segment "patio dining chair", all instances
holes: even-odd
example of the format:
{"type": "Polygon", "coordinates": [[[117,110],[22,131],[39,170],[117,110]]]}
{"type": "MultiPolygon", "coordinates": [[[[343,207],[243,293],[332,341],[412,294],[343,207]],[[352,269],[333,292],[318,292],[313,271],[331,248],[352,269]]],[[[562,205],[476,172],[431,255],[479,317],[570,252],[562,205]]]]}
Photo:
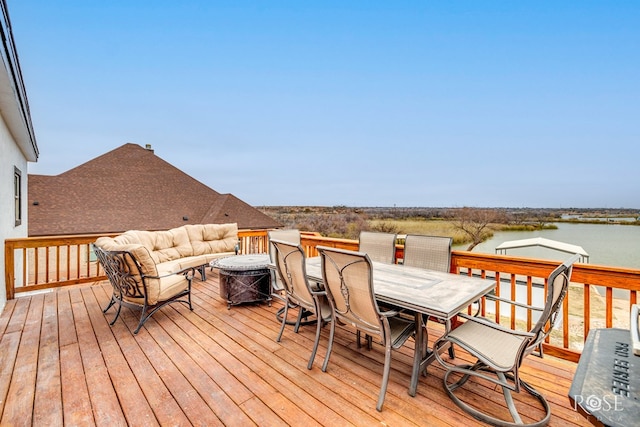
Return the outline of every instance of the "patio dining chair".
{"type": "Polygon", "coordinates": [[[497,297],[493,297],[497,304],[504,303],[514,304],[518,307],[539,312],[539,318],[531,330],[527,332],[512,330],[483,317],[462,315],[466,321],[435,342],[433,347],[435,357],[446,370],[442,384],[452,400],[462,409],[481,421],[498,426],[515,426],[519,425],[544,426],[549,422],[551,413],[549,403],[534,387],[522,380],[519,370],[526,356],[533,354],[542,357],[542,343],[548,337],[559,317],[559,313],[568,289],[573,266],[580,256],[576,254],[561,264],[551,272],[546,281],[547,293],[545,306],[538,308],[497,297]],[[485,380],[501,388],[511,419],[497,417],[502,408],[496,408],[496,414],[490,414],[462,400],[454,393],[472,377],[485,380]],[[523,422],[511,392],[519,393],[523,389],[538,400],[545,414],[538,420],[523,422]],[[473,364],[456,364],[444,361],[440,354],[440,350],[449,345],[456,345],[470,353],[477,361],[473,364]],[[448,381],[453,373],[462,375],[457,379],[448,381]]]}
{"type": "MultiPolygon", "coordinates": [[[[287,242],[297,246],[301,243],[301,232],[297,229],[279,229],[268,231],[267,235],[269,242],[269,252],[271,263],[275,265],[275,248],[271,241],[273,239],[287,242]]],[[[271,269],[271,287],[272,291],[271,296],[291,305],[291,301],[287,302],[287,298],[285,294],[285,287],[276,269],[271,269]]],[[[315,319],[308,319],[315,313],[305,310],[303,307],[291,307],[299,309],[295,322],[291,322],[287,320],[287,323],[295,325],[295,331],[298,331],[299,326],[315,323],[315,319]]],[[[283,306],[276,313],[276,319],[281,323],[285,310],[283,306]]]]}
{"type": "MultiPolygon", "coordinates": [[[[275,249],[271,241],[273,239],[284,241],[295,245],[299,245],[301,241],[301,235],[299,230],[295,229],[278,229],[276,230],[270,230],[267,234],[269,242],[269,253],[271,262],[275,264],[275,249]]],[[[287,299],[283,296],[284,291],[284,286],[280,278],[275,270],[272,270],[272,296],[283,300],[287,299]]]]}
{"type": "Polygon", "coordinates": [[[395,247],[397,236],[397,234],[380,232],[365,231],[361,231],[359,237],[359,246],[358,251],[367,254],[371,260],[390,264],[394,264],[396,260],[395,255],[395,247]]]}
{"type": "Polygon", "coordinates": [[[322,370],[326,371],[332,350],[334,339],[336,322],[342,325],[350,325],[359,331],[363,331],[369,336],[377,336],[385,347],[385,356],[382,380],[376,409],[381,412],[384,401],[390,372],[391,356],[391,351],[400,348],[415,331],[415,322],[411,319],[406,319],[398,316],[396,311],[381,311],[376,301],[373,286],[373,271],[370,257],[364,253],[317,246],[321,259],[323,280],[333,315],[328,346],[322,370]]]}
{"type": "MultiPolygon", "coordinates": [[[[415,267],[445,272],[450,272],[452,238],[449,237],[409,234],[405,238],[403,262],[405,266],[415,267]]],[[[429,317],[423,316],[425,325],[424,332],[428,337],[428,330],[426,327],[429,317]]],[[[449,354],[451,358],[455,357],[453,346],[449,347],[449,354]]],[[[423,341],[427,344],[428,338],[423,341]]]]}
{"type": "Polygon", "coordinates": [[[422,268],[446,272],[450,272],[452,238],[448,237],[408,234],[405,239],[403,264],[409,266],[422,268]]]}
{"type": "MultiPolygon", "coordinates": [[[[306,277],[305,254],[301,246],[274,239],[270,242],[274,247],[276,268],[284,286],[286,300],[282,317],[281,326],[276,342],[280,342],[285,328],[288,311],[291,307],[300,307],[300,313],[304,310],[309,314],[315,314],[316,320],[316,334],[312,352],[307,367],[311,370],[315,357],[319,342],[321,329],[324,324],[332,320],[332,312],[327,300],[325,291],[316,285],[311,285],[306,277]]],[[[297,333],[300,325],[300,314],[293,331],[297,333]]]]}

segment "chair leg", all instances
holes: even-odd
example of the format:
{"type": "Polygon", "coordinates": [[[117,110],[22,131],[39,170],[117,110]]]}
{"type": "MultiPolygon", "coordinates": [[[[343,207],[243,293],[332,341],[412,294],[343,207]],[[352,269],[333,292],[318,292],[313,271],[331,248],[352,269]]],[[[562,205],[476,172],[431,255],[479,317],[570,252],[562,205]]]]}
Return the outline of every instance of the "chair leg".
{"type": "Polygon", "coordinates": [[[280,343],[283,333],[286,324],[287,314],[288,316],[289,303],[285,301],[284,310],[282,316],[282,321],[281,326],[278,337],[277,337],[276,341],[280,343]]]}
{"type": "Polygon", "coordinates": [[[390,343],[387,343],[385,353],[385,360],[382,380],[381,387],[378,400],[376,407],[377,411],[381,411],[385,398],[388,381],[390,372],[391,356],[391,350],[390,343]]]}
{"type": "Polygon", "coordinates": [[[111,299],[107,306],[103,309],[103,313],[106,313],[109,309],[110,308],[116,303],[116,300],[115,296],[112,295],[111,299]]]}
{"type": "MultiPolygon", "coordinates": [[[[513,419],[516,424],[523,424],[522,420],[515,406],[511,392],[509,389],[503,386],[502,389],[504,397],[508,407],[510,413],[513,419]]],[[[502,373],[497,373],[498,378],[505,383],[506,381],[505,375],[502,373]]]]}
{"type": "Polygon", "coordinates": [[[302,306],[298,306],[299,311],[296,322],[294,328],[294,332],[297,333],[298,333],[302,320],[305,310],[302,306]]]}
{"type": "Polygon", "coordinates": [[[103,313],[107,313],[105,312],[109,310],[110,307],[117,303],[117,307],[116,312],[113,319],[109,322],[110,326],[113,326],[117,320],[120,314],[122,306],[121,302],[114,297],[112,297],[112,298],[108,305],[103,311],[103,313]]]}
{"type": "Polygon", "coordinates": [[[323,324],[322,316],[320,307],[316,307],[316,311],[319,313],[317,323],[315,340],[312,352],[307,366],[309,370],[311,369],[316,355],[319,343],[321,331],[323,324]]]}
{"type": "MultiPolygon", "coordinates": [[[[367,349],[370,350],[372,349],[372,342],[373,342],[372,338],[369,334],[365,334],[365,340],[367,344],[367,349]]],[[[361,348],[361,332],[360,330],[356,330],[356,332],[357,348],[361,348]]]]}
{"type": "Polygon", "coordinates": [[[499,373],[489,369],[484,365],[479,362],[474,365],[461,365],[457,368],[463,368],[466,373],[458,380],[450,384],[448,378],[455,370],[449,368],[444,374],[443,385],[445,390],[456,405],[477,419],[484,422],[495,426],[510,427],[524,426],[535,427],[540,427],[545,426],[549,423],[551,414],[550,406],[544,397],[526,382],[519,380],[520,389],[526,390],[529,394],[537,399],[541,405],[545,413],[544,417],[536,421],[529,423],[524,423],[521,418],[515,405],[511,388],[502,384],[507,384],[507,379],[511,381],[515,381],[513,375],[509,374],[499,373]],[[459,388],[470,379],[472,375],[476,375],[481,376],[487,379],[487,377],[481,373],[473,374],[472,371],[486,371],[497,375],[497,380],[490,380],[501,387],[506,405],[512,417],[512,421],[497,418],[482,412],[464,402],[455,395],[454,391],[459,388]]]}
{"type": "MultiPolygon", "coordinates": [[[[295,325],[299,323],[299,326],[307,325],[315,323],[316,319],[306,320],[312,313],[305,311],[302,315],[300,320],[298,320],[298,316],[296,316],[296,320],[292,321],[286,320],[287,325],[295,325]]],[[[282,322],[284,310],[284,305],[276,313],[276,318],[279,323],[282,322]]],[[[290,305],[289,308],[293,308],[295,307],[290,305]]]]}
{"type": "Polygon", "coordinates": [[[335,329],[335,317],[332,322],[329,323],[331,324],[330,331],[330,335],[324,362],[322,368],[322,372],[326,372],[327,367],[332,349],[334,337],[335,329]]]}
{"type": "Polygon", "coordinates": [[[142,309],[141,317],[139,323],[137,327],[134,331],[134,335],[137,334],[146,321],[151,315],[151,313],[147,315],[147,307],[145,304],[142,309]]]}

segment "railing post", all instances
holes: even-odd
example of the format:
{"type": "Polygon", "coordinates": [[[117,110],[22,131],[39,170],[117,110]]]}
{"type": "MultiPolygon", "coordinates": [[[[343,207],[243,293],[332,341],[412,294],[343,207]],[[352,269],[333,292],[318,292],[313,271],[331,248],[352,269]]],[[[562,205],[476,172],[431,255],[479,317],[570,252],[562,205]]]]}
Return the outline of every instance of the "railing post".
{"type": "Polygon", "coordinates": [[[14,252],[15,250],[13,242],[9,242],[5,241],[5,252],[4,256],[5,264],[5,277],[6,299],[10,300],[15,298],[15,261],[14,252]]]}

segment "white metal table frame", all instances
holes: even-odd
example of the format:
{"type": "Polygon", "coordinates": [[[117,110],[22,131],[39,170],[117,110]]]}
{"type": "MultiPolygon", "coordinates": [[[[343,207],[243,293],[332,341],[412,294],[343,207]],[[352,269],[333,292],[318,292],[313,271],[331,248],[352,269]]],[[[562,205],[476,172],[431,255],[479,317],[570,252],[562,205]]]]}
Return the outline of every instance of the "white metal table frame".
{"type": "MultiPolygon", "coordinates": [[[[378,301],[413,311],[415,315],[417,332],[415,339],[414,360],[409,395],[415,396],[420,373],[435,359],[431,351],[423,355],[422,350],[425,345],[423,329],[423,315],[430,316],[443,321],[445,325],[445,334],[451,330],[451,320],[463,310],[496,288],[495,280],[430,270],[396,264],[387,264],[373,261],[373,274],[374,292],[378,301]]],[[[320,257],[307,258],[306,271],[309,279],[319,283],[323,282],[320,257]]]]}

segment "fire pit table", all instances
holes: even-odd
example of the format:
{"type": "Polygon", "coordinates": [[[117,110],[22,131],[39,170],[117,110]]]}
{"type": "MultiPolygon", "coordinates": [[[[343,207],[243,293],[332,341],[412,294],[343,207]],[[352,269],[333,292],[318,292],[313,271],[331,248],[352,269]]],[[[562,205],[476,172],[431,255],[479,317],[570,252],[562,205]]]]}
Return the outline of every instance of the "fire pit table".
{"type": "Polygon", "coordinates": [[[233,305],[245,303],[271,301],[271,275],[268,266],[270,263],[270,258],[268,254],[248,254],[246,255],[239,255],[218,259],[211,262],[211,267],[219,269],[219,288],[220,296],[226,300],[228,305],[228,310],[233,305]]]}

